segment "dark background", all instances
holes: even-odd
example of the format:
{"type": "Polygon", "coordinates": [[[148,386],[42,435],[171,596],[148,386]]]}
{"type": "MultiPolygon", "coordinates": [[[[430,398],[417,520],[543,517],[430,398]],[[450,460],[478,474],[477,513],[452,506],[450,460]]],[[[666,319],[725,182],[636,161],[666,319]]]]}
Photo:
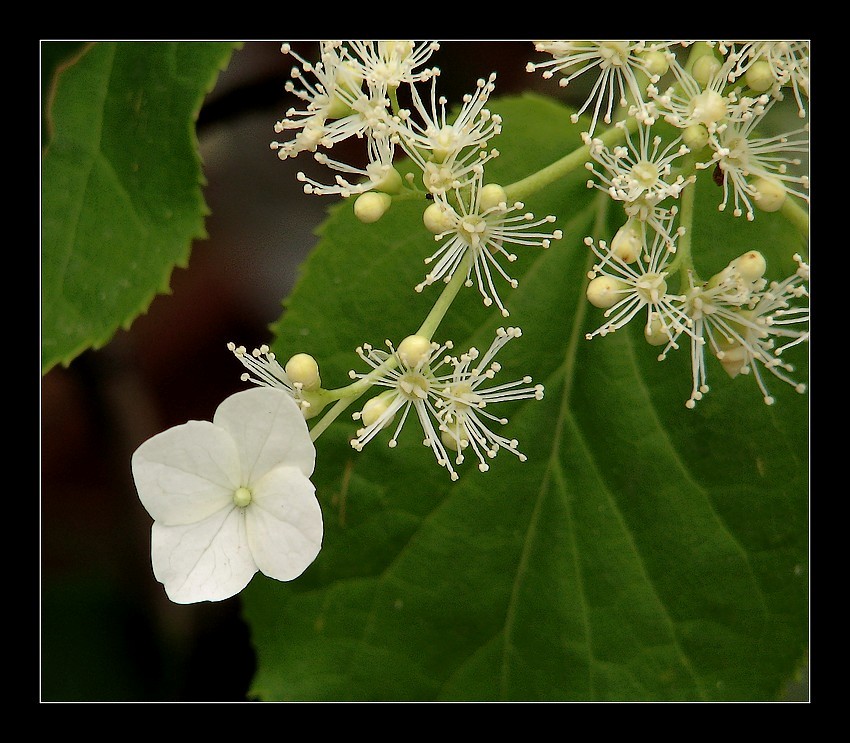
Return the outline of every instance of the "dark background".
{"type": "MultiPolygon", "coordinates": [[[[84,352],[66,368],[55,368],[41,379],[40,647],[37,697],[42,701],[245,701],[255,662],[247,626],[241,621],[239,598],[187,606],[172,604],[152,575],[149,558],[150,518],[138,501],[130,471],[130,457],[137,446],[154,434],[190,419],[210,419],[220,401],[246,385],[239,378],[243,369],[225,347],[229,340],[252,348],[272,339],[267,327],[281,316],[281,301],[291,291],[299,264],[316,242],[313,232],[333,198],[304,195],[294,173],[312,168],[309,154],[284,162],[269,148],[274,124],[291,105],[303,106],[283,90],[295,60],[280,53],[280,42],[248,42],[234,56],[201,110],[197,129],[206,180],[204,195],[211,212],[206,224],[209,238],[194,244],[188,268],[173,271],[170,294],[157,297],[148,311],[101,350],[84,352]]],[[[497,95],[536,87],[558,95],[557,86],[524,71],[534,53],[531,42],[447,42],[429,63],[442,68],[439,90],[453,102],[474,89],[476,79],[497,71],[497,95]]],[[[318,44],[304,41],[292,45],[306,60],[318,60],[318,44]]],[[[43,58],[61,48],[42,49],[43,58]]]]}

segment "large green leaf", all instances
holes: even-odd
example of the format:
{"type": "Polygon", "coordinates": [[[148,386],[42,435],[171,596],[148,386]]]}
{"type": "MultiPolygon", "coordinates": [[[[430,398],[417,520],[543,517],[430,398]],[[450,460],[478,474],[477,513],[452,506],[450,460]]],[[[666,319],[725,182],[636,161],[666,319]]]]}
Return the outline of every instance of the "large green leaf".
{"type": "MultiPolygon", "coordinates": [[[[583,297],[590,254],[582,239],[593,232],[599,201],[581,171],[528,200],[535,214],[557,213],[565,237],[548,250],[529,250],[512,266],[521,284],[502,294],[523,334],[501,353],[503,381],[529,374],[547,387],[544,400],[516,403],[506,411],[527,463],[502,452],[485,474],[469,466],[456,484],[448,480],[410,421],[395,450],[378,438],[357,454],[347,443],[356,425],[341,417],[319,438],[316,483],[327,523],[323,551],[301,579],[287,585],[257,577],[242,595],[259,662],[252,692],[259,698],[286,700],[773,700],[804,657],[807,638],[807,399],[780,382],[773,385],[777,405],[765,406],[752,378],[728,379],[718,364],[710,366],[712,390],[692,411],[683,406],[691,387],[687,347],[660,363],[636,326],[589,342],[583,336],[603,320],[583,297]]],[[[377,226],[357,223],[348,202],[333,210],[278,325],[275,349],[281,359],[304,350],[319,358],[326,387],[345,385],[350,367],[363,370],[352,350],[363,342],[397,341],[417,328],[439,291],[413,293],[434,243],[421,226],[422,203],[399,202],[377,226]]],[[[763,250],[773,279],[792,270],[791,254],[806,244],[779,214],[759,214],[753,224],[717,211],[719,191],[707,176],[700,182],[693,248],[701,271],[716,271],[747,248],[763,250]]],[[[512,182],[560,157],[580,143],[563,106],[528,96],[491,102],[504,119],[499,158],[487,165],[489,180],[512,182]]],[[[476,289],[462,291],[434,339],[481,347],[504,320],[482,306],[476,289]]],[[[615,210],[600,236],[609,239],[618,222],[615,210]]],[[[805,356],[800,353],[798,376],[805,380],[805,356]]]]}
{"type": "MultiPolygon", "coordinates": [[[[186,265],[193,239],[205,237],[204,218],[207,213],[201,190],[203,181],[194,125],[200,105],[234,50],[233,43],[183,42],[89,43],[56,73],[46,111],[49,139],[42,162],[42,371],[70,361],[87,348],[97,348],[108,342],[119,327],[126,327],[147,308],[156,293],[167,292],[173,267],[186,265]]],[[[53,58],[49,42],[45,57],[53,58]]]]}

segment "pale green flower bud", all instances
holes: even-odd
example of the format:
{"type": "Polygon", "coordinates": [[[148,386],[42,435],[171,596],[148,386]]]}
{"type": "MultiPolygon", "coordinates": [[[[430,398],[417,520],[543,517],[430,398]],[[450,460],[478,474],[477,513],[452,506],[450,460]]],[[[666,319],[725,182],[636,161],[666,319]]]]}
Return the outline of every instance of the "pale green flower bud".
{"type": "MultiPolygon", "coordinates": [[[[461,431],[459,429],[455,434],[448,430],[442,430],[440,434],[441,440],[445,447],[454,451],[459,452],[468,445],[468,440],[464,439],[460,440],[458,437],[462,435],[461,431]]],[[[459,463],[463,461],[462,457],[459,458],[459,463]]]]}
{"type": "Polygon", "coordinates": [[[390,207],[393,199],[386,193],[375,191],[369,191],[358,196],[354,204],[354,212],[356,217],[362,222],[368,224],[376,222],[385,214],[390,207]]]}
{"type": "Polygon", "coordinates": [[[313,391],[321,388],[321,380],[318,365],[315,359],[308,354],[300,353],[293,356],[285,365],[285,372],[293,384],[300,385],[304,391],[313,391]]]}
{"type": "MultiPolygon", "coordinates": [[[[391,400],[393,396],[392,392],[385,392],[368,400],[365,404],[359,416],[364,427],[368,427],[379,421],[382,417],[386,415],[391,400]]],[[[382,424],[382,428],[388,427],[396,415],[386,417],[382,424]]]]}
{"type": "Polygon", "coordinates": [[[391,167],[386,172],[383,178],[374,185],[375,190],[391,195],[400,193],[403,185],[403,180],[401,175],[395,167],[391,167]]]}
{"type": "Polygon", "coordinates": [[[611,242],[610,246],[611,252],[622,260],[627,263],[631,263],[637,260],[643,248],[643,242],[641,234],[634,221],[629,219],[617,232],[611,242]]]}
{"type": "Polygon", "coordinates": [[[659,51],[654,51],[650,50],[639,54],[645,65],[647,70],[650,75],[659,77],[665,74],[669,69],[669,63],[666,55],[659,51]]]}
{"type": "Polygon", "coordinates": [[[691,115],[695,120],[701,124],[715,124],[726,116],[726,99],[715,90],[709,89],[695,95],[691,100],[689,106],[691,115]]]}
{"type": "Polygon", "coordinates": [[[718,345],[715,354],[729,377],[733,379],[743,372],[750,360],[750,355],[740,339],[745,338],[748,333],[746,322],[752,318],[752,313],[745,311],[738,313],[742,320],[743,324],[730,319],[730,329],[734,331],[735,338],[718,340],[718,345]]]}
{"type": "Polygon", "coordinates": [[[595,278],[589,282],[586,292],[587,299],[596,307],[602,309],[607,309],[614,305],[620,298],[620,294],[626,287],[624,282],[609,276],[603,275],[595,278]]]}
{"type": "Polygon", "coordinates": [[[717,353],[717,357],[726,372],[730,378],[734,378],[740,374],[743,368],[747,363],[748,356],[746,349],[738,342],[730,345],[717,353]]]}
{"type": "Polygon", "coordinates": [[[760,177],[753,181],[752,185],[756,192],[754,197],[755,205],[761,210],[767,212],[775,212],[782,208],[786,197],[786,190],[783,184],[779,181],[775,179],[760,177]]]}
{"type": "Polygon", "coordinates": [[[764,60],[758,60],[751,65],[746,71],[744,79],[751,90],[758,92],[765,92],[771,89],[775,81],[773,71],[770,64],[764,60]]]}
{"type": "Polygon", "coordinates": [[[414,369],[429,357],[432,350],[432,344],[425,336],[411,335],[404,339],[399,345],[397,350],[397,354],[402,363],[410,369],[414,369]]]}
{"type": "Polygon", "coordinates": [[[487,210],[500,204],[507,204],[507,195],[503,187],[497,184],[493,183],[482,186],[479,192],[479,211],[482,212],[487,210]]]}
{"type": "Polygon", "coordinates": [[[692,70],[692,76],[700,85],[705,86],[718,71],[721,67],[721,62],[712,54],[704,54],[697,59],[694,64],[692,70]]]}
{"type": "MultiPolygon", "coordinates": [[[[340,88],[356,94],[360,90],[363,79],[354,66],[349,63],[344,63],[339,65],[336,72],[336,83],[340,88]]],[[[330,119],[336,119],[344,117],[354,113],[349,105],[344,98],[337,94],[331,100],[326,110],[326,116],[330,119]]]]}
{"type": "Polygon", "coordinates": [[[440,204],[435,202],[429,205],[425,210],[423,214],[423,221],[427,229],[434,234],[439,234],[452,228],[453,222],[450,215],[440,204]]]}
{"type": "Polygon", "coordinates": [[[697,152],[703,149],[708,143],[709,139],[709,135],[706,127],[701,124],[695,124],[685,128],[682,132],[682,142],[693,152],[697,152]]]}
{"type": "Polygon", "coordinates": [[[762,278],[766,270],[766,260],[760,252],[752,250],[735,259],[730,263],[730,267],[736,270],[746,280],[752,282],[762,278]]]}
{"type": "Polygon", "coordinates": [[[666,329],[660,317],[653,315],[644,328],[644,334],[645,338],[650,345],[657,346],[664,345],[671,340],[670,331],[666,329]]]}

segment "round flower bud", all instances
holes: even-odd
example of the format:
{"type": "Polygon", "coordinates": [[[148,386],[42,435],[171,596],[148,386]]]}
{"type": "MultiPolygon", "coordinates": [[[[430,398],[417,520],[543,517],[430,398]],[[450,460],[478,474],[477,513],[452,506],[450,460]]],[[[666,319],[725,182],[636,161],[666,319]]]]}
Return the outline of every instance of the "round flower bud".
{"type": "Polygon", "coordinates": [[[415,335],[411,335],[404,339],[399,345],[397,350],[397,354],[402,363],[410,369],[414,369],[423,361],[427,359],[431,352],[431,342],[423,336],[415,335]]]}
{"type": "Polygon", "coordinates": [[[726,101],[722,95],[713,89],[708,89],[694,96],[689,105],[690,111],[695,120],[700,123],[708,125],[716,123],[725,117],[727,113],[727,106],[726,101]]]}
{"type": "Polygon", "coordinates": [[[397,194],[401,192],[403,184],[403,178],[395,167],[390,167],[385,171],[385,175],[373,186],[375,190],[388,194],[397,194]]]}
{"type": "Polygon", "coordinates": [[[760,177],[754,180],[751,184],[755,190],[755,194],[754,198],[755,204],[760,210],[767,212],[774,212],[779,210],[782,206],[786,197],[786,189],[780,181],[773,179],[760,177]]]}
{"type": "Polygon", "coordinates": [[[634,262],[639,256],[643,247],[642,236],[632,220],[628,220],[617,232],[611,241],[610,248],[611,252],[625,262],[630,263],[634,262]]]}
{"type": "Polygon", "coordinates": [[[669,63],[666,55],[659,51],[650,50],[646,51],[639,55],[643,61],[647,71],[651,75],[660,77],[666,73],[669,69],[669,63]]]}
{"type": "Polygon", "coordinates": [[[451,229],[453,223],[449,213],[439,204],[435,202],[429,205],[425,210],[423,214],[423,221],[426,228],[434,234],[439,234],[451,229]]]}
{"type": "MultiPolygon", "coordinates": [[[[440,434],[441,440],[446,448],[458,452],[467,447],[469,442],[465,439],[460,439],[461,431],[457,428],[454,432],[447,430],[442,430],[440,434]]],[[[462,456],[459,461],[463,461],[462,456]]]]}
{"type": "Polygon", "coordinates": [[[645,338],[650,345],[657,346],[663,345],[667,343],[671,340],[669,329],[666,329],[660,317],[653,315],[644,328],[644,334],[645,338]]]}
{"type": "Polygon", "coordinates": [[[493,183],[484,185],[479,192],[479,211],[482,212],[497,206],[501,203],[507,204],[507,195],[503,187],[497,184],[493,183]]]}
{"type": "MultiPolygon", "coordinates": [[[[385,415],[389,407],[389,402],[393,393],[383,393],[372,398],[365,403],[360,415],[360,419],[364,427],[368,427],[374,424],[385,415]]],[[[394,420],[395,414],[386,418],[381,427],[385,428],[394,420]]]]}
{"type": "Polygon", "coordinates": [[[293,383],[302,385],[302,389],[306,391],[312,391],[321,388],[321,379],[319,373],[318,364],[314,358],[308,354],[300,353],[291,357],[285,366],[285,371],[287,375],[293,383]]]}
{"type": "MultiPolygon", "coordinates": [[[[363,78],[350,62],[340,64],[336,69],[335,80],[337,90],[345,90],[351,93],[358,91],[361,87],[363,78]]],[[[333,95],[325,112],[328,119],[339,119],[354,113],[348,102],[348,97],[338,93],[333,95]]]]}
{"type": "Polygon", "coordinates": [[[748,252],[731,262],[730,267],[734,268],[747,281],[755,281],[763,277],[766,270],[766,261],[763,255],[757,251],[753,250],[748,252]]]}
{"type": "Polygon", "coordinates": [[[697,152],[701,150],[708,144],[709,136],[706,127],[701,124],[695,124],[685,128],[682,132],[682,142],[693,152],[697,152]]]}
{"type": "Polygon", "coordinates": [[[362,222],[367,224],[377,222],[386,212],[390,208],[392,201],[391,197],[386,193],[374,191],[369,191],[358,196],[354,204],[354,212],[356,217],[362,222]]]}
{"type": "Polygon", "coordinates": [[[338,95],[332,97],[327,107],[326,112],[327,118],[332,120],[345,117],[353,113],[352,110],[346,101],[338,95]]]}
{"type": "Polygon", "coordinates": [[[705,86],[717,72],[721,66],[721,62],[712,54],[704,54],[697,59],[694,64],[691,72],[693,77],[700,85],[705,86]]]}
{"type": "Polygon", "coordinates": [[[747,70],[745,74],[745,81],[750,89],[756,92],[765,92],[771,89],[775,81],[772,68],[768,62],[764,60],[756,60],[747,70]]]}
{"type": "Polygon", "coordinates": [[[733,379],[740,374],[743,367],[747,364],[748,356],[746,349],[738,341],[727,345],[727,347],[717,352],[717,357],[727,374],[733,379]]]}
{"type": "Polygon", "coordinates": [[[596,307],[602,309],[606,309],[614,305],[620,298],[619,294],[625,287],[624,283],[612,277],[603,275],[597,277],[590,281],[586,291],[586,295],[589,301],[596,307]]]}

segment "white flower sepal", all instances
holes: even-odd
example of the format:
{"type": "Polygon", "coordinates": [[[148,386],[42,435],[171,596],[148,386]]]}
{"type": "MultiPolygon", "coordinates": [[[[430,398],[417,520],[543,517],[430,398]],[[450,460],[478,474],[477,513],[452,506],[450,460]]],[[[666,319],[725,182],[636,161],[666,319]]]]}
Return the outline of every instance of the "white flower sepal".
{"type": "Polygon", "coordinates": [[[289,581],[299,576],[315,559],[322,545],[323,525],[321,509],[311,480],[316,452],[303,415],[293,398],[280,389],[260,387],[235,393],[220,404],[212,421],[190,421],[165,431],[144,442],[132,456],[132,470],[140,500],[152,518],[151,553],[153,572],[171,600],[179,604],[224,600],[240,592],[258,571],[276,580],[289,581]]]}

